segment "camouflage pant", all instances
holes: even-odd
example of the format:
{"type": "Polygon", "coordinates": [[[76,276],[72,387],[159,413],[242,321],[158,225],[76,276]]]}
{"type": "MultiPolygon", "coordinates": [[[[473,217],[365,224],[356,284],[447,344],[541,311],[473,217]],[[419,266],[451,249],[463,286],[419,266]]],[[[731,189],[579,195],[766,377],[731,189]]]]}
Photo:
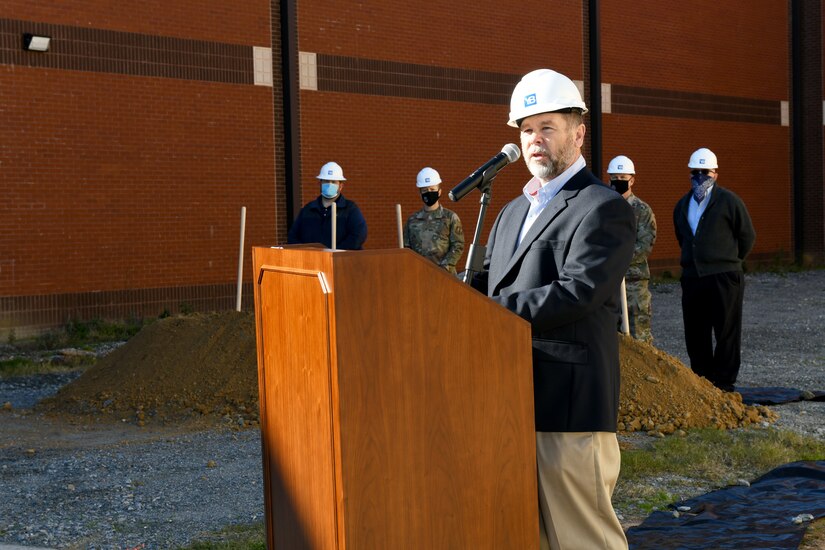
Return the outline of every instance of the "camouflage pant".
{"type": "Polygon", "coordinates": [[[633,281],[626,281],[626,289],[628,312],[630,335],[639,340],[652,344],[653,340],[650,328],[651,312],[651,295],[648,288],[648,280],[635,280],[633,281]]]}

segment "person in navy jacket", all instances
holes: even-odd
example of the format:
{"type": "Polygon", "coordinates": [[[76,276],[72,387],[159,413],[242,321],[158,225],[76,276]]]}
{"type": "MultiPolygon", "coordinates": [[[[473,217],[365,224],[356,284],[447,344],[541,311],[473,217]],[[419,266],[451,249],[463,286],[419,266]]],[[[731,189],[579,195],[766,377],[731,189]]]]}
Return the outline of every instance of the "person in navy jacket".
{"type": "Polygon", "coordinates": [[[346,198],[341,194],[345,180],[341,166],[334,162],[329,162],[323,165],[317,177],[320,181],[321,193],[317,198],[304,206],[290,228],[288,235],[288,244],[320,243],[330,249],[332,245],[332,203],[336,204],[337,215],[336,232],[336,249],[361,250],[367,237],[367,225],[365,219],[356,203],[346,198]]]}

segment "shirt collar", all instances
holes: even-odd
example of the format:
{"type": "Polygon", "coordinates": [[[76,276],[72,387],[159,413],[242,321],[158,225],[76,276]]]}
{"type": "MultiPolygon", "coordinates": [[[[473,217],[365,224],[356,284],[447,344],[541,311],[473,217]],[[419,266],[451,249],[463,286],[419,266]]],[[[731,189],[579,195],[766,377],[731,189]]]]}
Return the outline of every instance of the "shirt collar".
{"type": "Polygon", "coordinates": [[[587,165],[583,156],[580,154],[576,161],[563,172],[554,178],[542,185],[540,181],[537,177],[533,177],[523,188],[523,193],[532,205],[544,204],[550,201],[571,178],[587,165]]]}

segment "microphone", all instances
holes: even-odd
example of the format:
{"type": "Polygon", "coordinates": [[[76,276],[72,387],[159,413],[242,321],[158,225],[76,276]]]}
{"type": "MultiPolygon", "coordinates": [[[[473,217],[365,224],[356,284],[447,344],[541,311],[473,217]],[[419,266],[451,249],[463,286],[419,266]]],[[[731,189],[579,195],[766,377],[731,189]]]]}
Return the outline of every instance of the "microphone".
{"type": "Polygon", "coordinates": [[[500,152],[476,170],[449,192],[449,196],[452,201],[458,201],[471,191],[476,188],[491,181],[502,168],[515,161],[521,156],[520,148],[516,145],[511,143],[505,145],[500,152]]]}

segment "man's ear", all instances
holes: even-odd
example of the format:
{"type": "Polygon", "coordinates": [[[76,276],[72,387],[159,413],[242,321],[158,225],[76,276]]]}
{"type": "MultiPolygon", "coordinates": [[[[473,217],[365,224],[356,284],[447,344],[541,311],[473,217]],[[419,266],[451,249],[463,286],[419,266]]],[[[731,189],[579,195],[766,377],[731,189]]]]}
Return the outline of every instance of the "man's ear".
{"type": "Polygon", "coordinates": [[[586,132],[586,126],[582,123],[576,128],[575,135],[575,142],[576,146],[580,148],[583,147],[584,139],[586,132]]]}

